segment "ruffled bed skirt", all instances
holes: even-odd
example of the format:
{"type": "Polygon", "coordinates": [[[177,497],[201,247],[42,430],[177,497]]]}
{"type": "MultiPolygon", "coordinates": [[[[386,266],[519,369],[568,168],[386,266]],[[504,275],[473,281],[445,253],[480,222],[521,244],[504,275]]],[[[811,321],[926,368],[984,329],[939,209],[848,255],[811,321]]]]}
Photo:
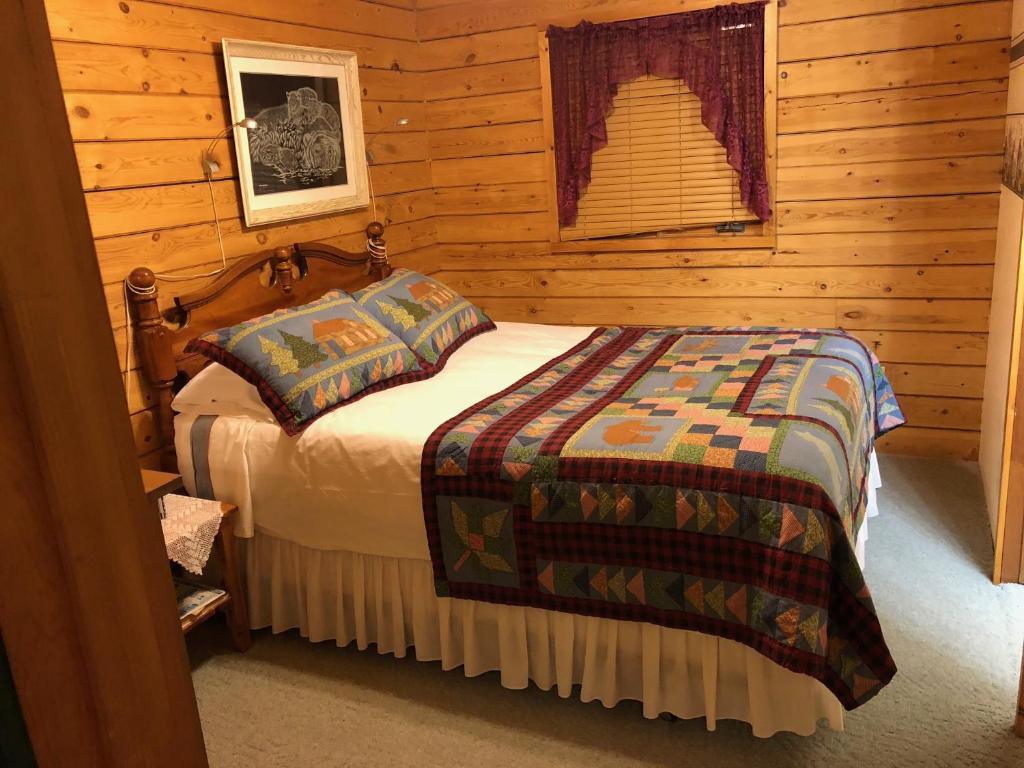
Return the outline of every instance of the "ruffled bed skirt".
{"type": "Polygon", "coordinates": [[[783,730],[809,736],[821,720],[837,731],[843,728],[843,708],[836,698],[816,679],[785,670],[749,648],[729,640],[643,623],[588,617],[538,609],[436,597],[430,562],[313,549],[257,532],[253,539],[240,540],[246,566],[252,628],[272,627],[274,633],[294,628],[313,641],[335,640],[339,646],[355,642],[361,650],[375,643],[378,652],[404,657],[410,647],[419,661],[440,661],[446,671],[462,666],[467,677],[498,670],[503,687],[523,690],[530,682],[569,698],[576,683],[583,701],[597,700],[609,707],[624,699],[641,701],[645,718],[667,712],[682,718],[706,717],[708,731],[722,718],[749,722],[756,736],[766,737],[783,730]]]}

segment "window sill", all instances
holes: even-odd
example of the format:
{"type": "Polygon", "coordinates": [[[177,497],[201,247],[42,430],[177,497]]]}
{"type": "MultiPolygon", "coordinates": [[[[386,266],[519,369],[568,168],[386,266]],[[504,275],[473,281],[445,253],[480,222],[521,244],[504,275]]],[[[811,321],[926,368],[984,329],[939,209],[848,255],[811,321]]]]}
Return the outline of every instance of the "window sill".
{"type": "Polygon", "coordinates": [[[776,246],[775,236],[771,234],[748,234],[726,235],[708,234],[710,235],[671,237],[643,238],[614,238],[594,240],[557,241],[551,243],[551,253],[603,252],[614,251],[620,252],[629,251],[635,252],[671,250],[707,250],[749,248],[771,248],[776,246]]]}

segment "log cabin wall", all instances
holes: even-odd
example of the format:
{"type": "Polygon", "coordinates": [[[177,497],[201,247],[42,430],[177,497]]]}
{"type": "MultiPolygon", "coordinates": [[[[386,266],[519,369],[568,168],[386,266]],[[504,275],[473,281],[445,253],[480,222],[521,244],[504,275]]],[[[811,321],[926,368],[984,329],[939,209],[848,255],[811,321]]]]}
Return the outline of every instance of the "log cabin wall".
{"type": "Polygon", "coordinates": [[[884,439],[885,450],[971,459],[977,458],[1006,108],[1010,0],[783,0],[778,10],[777,233],[773,247],[734,249],[554,252],[550,241],[538,33],[550,17],[606,15],[617,10],[640,16],[707,6],[700,0],[497,0],[418,0],[419,63],[424,75],[437,240],[425,259],[440,277],[500,319],[558,323],[717,324],[769,324],[844,327],[862,336],[884,361],[912,425],[884,439]]]}
{"type": "MultiPolygon", "coordinates": [[[[207,143],[230,122],[219,39],[229,37],[356,51],[359,57],[365,133],[376,159],[371,172],[380,218],[388,223],[387,240],[395,263],[416,264],[417,254],[434,241],[425,111],[417,72],[416,22],[411,0],[342,0],[329,5],[310,0],[181,0],[172,4],[134,0],[47,0],[46,6],[112,322],[122,361],[125,357],[125,312],[121,282],[133,267],[144,265],[162,273],[199,274],[218,268],[220,261],[209,190],[202,173],[199,159],[207,143]],[[395,126],[399,116],[411,119],[406,127],[395,126]]],[[[252,228],[243,227],[231,139],[220,143],[215,153],[222,167],[213,184],[228,259],[301,240],[322,240],[346,249],[362,250],[365,225],[374,217],[366,210],[252,228]]],[[[144,463],[153,463],[154,410],[137,361],[130,360],[127,395],[137,445],[144,463]]],[[[192,289],[197,283],[161,283],[163,294],[192,289]]]]}
{"type": "MultiPolygon", "coordinates": [[[[1010,0],[783,0],[779,13],[777,235],[771,247],[551,253],[537,35],[549,16],[668,12],[707,5],[706,0],[480,0],[468,3],[415,0],[341,0],[329,9],[314,0],[272,4],[269,0],[48,0],[47,7],[114,329],[123,360],[126,335],[121,279],[136,265],[182,274],[210,271],[220,261],[208,189],[199,166],[200,152],[228,121],[219,39],[235,37],[357,51],[366,131],[377,161],[370,170],[394,261],[437,273],[500,319],[571,323],[758,323],[847,327],[876,347],[915,426],[896,431],[885,443],[890,450],[971,458],[977,457],[1006,98],[1010,0]]],[[[223,169],[213,183],[228,257],[299,240],[318,239],[358,249],[368,211],[248,228],[242,226],[232,148],[229,139],[216,150],[223,169]]],[[[149,396],[133,359],[127,394],[140,455],[148,457],[154,419],[149,396]]],[[[165,294],[192,284],[163,285],[165,294]]]]}

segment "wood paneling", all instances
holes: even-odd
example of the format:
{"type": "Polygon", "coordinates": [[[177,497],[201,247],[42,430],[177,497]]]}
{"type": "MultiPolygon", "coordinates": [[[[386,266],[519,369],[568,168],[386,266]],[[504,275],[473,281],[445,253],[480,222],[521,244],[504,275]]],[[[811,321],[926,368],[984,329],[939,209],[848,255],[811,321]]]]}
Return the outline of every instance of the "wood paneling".
{"type": "Polygon", "coordinates": [[[542,113],[536,32],[547,24],[677,12],[715,3],[618,0],[421,0],[418,17],[430,139],[438,244],[419,255],[499,319],[563,323],[839,325],[853,331],[873,346],[885,362],[915,426],[897,431],[882,443],[886,450],[976,458],[1006,103],[1010,0],[789,0],[779,11],[777,235],[759,248],[736,249],[721,241],[706,245],[650,240],[567,249],[549,242],[543,187],[550,182],[543,156],[530,141],[542,113]]]}
{"type": "Polygon", "coordinates": [[[625,298],[644,297],[719,297],[727,294],[737,297],[767,297],[804,298],[832,297],[855,298],[875,297],[912,298],[964,297],[989,298],[992,288],[992,269],[986,266],[922,267],[893,267],[852,271],[844,267],[775,267],[768,269],[759,266],[743,268],[679,268],[610,270],[590,268],[541,270],[441,271],[438,278],[461,293],[476,296],[502,296],[512,289],[540,297],[586,297],[596,295],[625,298]]]}
{"type": "Polygon", "coordinates": [[[932,194],[947,195],[962,193],[990,193],[994,184],[998,184],[1002,166],[1001,155],[974,157],[874,162],[851,165],[779,168],[778,177],[778,200],[786,201],[834,200],[845,196],[859,198],[924,196],[932,194]]]}
{"type": "Polygon", "coordinates": [[[914,159],[941,159],[1002,153],[1004,120],[1000,118],[961,121],[822,132],[781,134],[779,138],[779,168],[816,165],[843,165],[866,162],[896,161],[914,159]]]}
{"type": "Polygon", "coordinates": [[[817,22],[782,27],[780,31],[780,63],[820,59],[823,51],[835,56],[938,46],[951,46],[957,43],[985,40],[1005,41],[1009,38],[1009,16],[1006,3],[1001,0],[989,2],[877,14],[841,19],[830,18],[817,22]]]}
{"type": "Polygon", "coordinates": [[[540,211],[547,211],[546,186],[540,182],[521,183],[502,185],[483,185],[471,187],[456,187],[440,188],[434,191],[435,209],[450,214],[477,214],[540,211]]]}
{"type": "Polygon", "coordinates": [[[435,130],[430,130],[430,151],[432,159],[450,159],[538,152],[543,150],[543,129],[540,121],[531,121],[504,126],[500,132],[494,130],[489,126],[435,130]]]}
{"type": "Polygon", "coordinates": [[[780,9],[780,26],[874,14],[883,14],[906,10],[933,8],[961,4],[978,0],[859,0],[855,3],[844,0],[798,0],[787,4],[780,9]]]}
{"type": "Polygon", "coordinates": [[[833,233],[850,232],[885,232],[893,230],[923,230],[945,227],[965,229],[991,229],[995,227],[998,214],[998,194],[993,193],[969,195],[842,200],[818,200],[803,202],[779,202],[779,234],[833,233]]]}
{"type": "MultiPolygon", "coordinates": [[[[303,240],[325,240],[356,251],[362,247],[364,226],[375,216],[370,209],[249,229],[242,224],[232,140],[220,142],[215,153],[221,167],[211,186],[205,182],[198,159],[210,140],[228,124],[228,106],[219,41],[224,36],[356,51],[359,57],[364,126],[374,158],[370,171],[380,218],[391,225],[386,236],[396,264],[435,242],[434,206],[423,82],[429,75],[419,71],[416,15],[410,3],[345,0],[332,5],[313,0],[279,3],[272,0],[188,0],[171,5],[143,0],[47,0],[47,10],[70,123],[119,357],[124,367],[126,344],[122,280],[132,268],[142,265],[180,276],[208,273],[219,266],[221,257],[214,223],[214,202],[221,221],[225,255],[229,261],[249,252],[303,240]],[[399,117],[410,118],[407,126],[395,126],[399,117]]],[[[140,454],[149,453],[153,435],[152,397],[139,370],[124,379],[133,432],[140,454]]],[[[199,279],[166,285],[166,294],[197,286],[199,279]]],[[[466,138],[451,136],[451,147],[466,145],[466,138]]],[[[137,368],[137,360],[129,359],[127,368],[137,368]]]]}
{"type": "MultiPolygon", "coordinates": [[[[218,55],[76,42],[57,42],[54,46],[64,89],[79,91],[109,91],[220,96],[224,91],[223,59],[218,55]]],[[[417,101],[421,87],[419,73],[390,69],[364,68],[359,77],[364,99],[387,101],[417,101]]]]}
{"type": "Polygon", "coordinates": [[[458,128],[525,122],[536,119],[541,110],[541,92],[536,89],[508,94],[486,95],[431,102],[427,104],[427,120],[431,131],[458,128]]]}
{"type": "Polygon", "coordinates": [[[990,42],[887,52],[864,56],[854,56],[780,64],[779,93],[781,98],[884,89],[891,87],[910,87],[962,82],[965,77],[975,80],[997,79],[1006,75],[1005,60],[1008,48],[1004,40],[990,42]]]}
{"type": "Polygon", "coordinates": [[[951,430],[905,426],[882,437],[877,443],[878,451],[885,452],[947,458],[951,457],[972,461],[978,460],[979,434],[977,430],[951,430]]]}
{"type": "Polygon", "coordinates": [[[539,64],[536,58],[515,61],[462,67],[457,69],[432,71],[424,76],[424,87],[432,100],[451,99],[477,95],[507,93],[538,88],[539,76],[539,64]]]}
{"type": "MultiPolygon", "coordinates": [[[[201,138],[212,139],[229,125],[227,97],[97,92],[66,92],[67,115],[75,141],[201,138]]],[[[423,129],[426,120],[422,104],[413,102],[363,102],[364,131],[370,135],[384,131],[411,132],[423,129]],[[400,116],[410,118],[407,127],[395,127],[400,116]]]]}
{"type": "Polygon", "coordinates": [[[496,156],[485,159],[463,159],[432,161],[432,184],[437,190],[451,187],[535,181],[546,181],[546,167],[542,153],[522,155],[496,156]]]}
{"type": "MultiPolygon", "coordinates": [[[[552,245],[537,31],[546,26],[708,8],[718,0],[420,0],[343,0],[340,8],[309,0],[286,4],[262,0],[187,0],[172,5],[146,0],[47,0],[48,13],[114,327],[124,327],[119,279],[143,261],[178,274],[208,271],[219,263],[210,196],[196,158],[227,120],[219,39],[228,36],[354,50],[359,56],[366,132],[375,133],[373,182],[395,260],[442,272],[499,317],[547,322],[750,323],[847,326],[875,346],[921,424],[886,443],[890,449],[968,456],[976,452],[981,365],[984,361],[1006,99],[1009,0],[789,0],[778,12],[776,232],[739,248],[714,238],[552,245]]],[[[229,257],[297,239],[329,239],[357,248],[368,211],[248,230],[240,224],[232,145],[227,140],[217,147],[222,167],[212,185],[229,257]]],[[[143,442],[148,395],[136,380],[127,396],[143,442]]]]}
{"type": "MultiPolygon", "coordinates": [[[[83,189],[88,190],[122,188],[196,181],[203,180],[203,172],[197,160],[209,144],[209,140],[199,139],[192,140],[176,139],[167,141],[84,142],[76,144],[76,152],[83,189]]],[[[221,167],[214,179],[234,178],[236,172],[232,142],[226,140],[215,153],[221,167]]]]}
{"type": "MultiPolygon", "coordinates": [[[[349,5],[342,12],[332,3],[324,3],[319,0],[288,0],[287,17],[289,21],[322,28],[343,30],[378,35],[386,29],[389,36],[397,39],[416,40],[415,14],[373,3],[361,2],[349,5]]],[[[281,18],[281,3],[277,0],[178,0],[179,5],[243,15],[259,19],[276,20],[281,18]]]]}
{"type": "Polygon", "coordinates": [[[418,17],[420,40],[452,38],[484,32],[502,30],[532,25],[543,27],[552,24],[571,26],[583,19],[600,22],[625,18],[659,15],[704,9],[721,4],[720,0],[515,0],[514,0],[485,0],[470,2],[461,2],[424,10],[418,17]]]}
{"type": "Polygon", "coordinates": [[[537,41],[536,28],[531,25],[516,28],[437,40],[424,40],[419,51],[420,67],[425,70],[443,70],[465,66],[478,65],[532,58],[537,56],[537,41]]]}
{"type": "MultiPolygon", "coordinates": [[[[273,19],[257,18],[246,14],[245,3],[239,2],[235,13],[218,12],[138,0],[47,0],[46,5],[52,37],[57,41],[78,41],[153,50],[198,52],[211,54],[219,52],[221,39],[225,37],[338,49],[356,52],[361,66],[382,69],[417,70],[417,45],[415,41],[388,38],[386,29],[379,29],[372,35],[300,23],[290,20],[291,3],[277,3],[278,10],[273,19]]],[[[334,18],[344,25],[349,12],[367,4],[362,0],[342,0],[332,5],[334,18]]]]}
{"type": "Polygon", "coordinates": [[[1007,79],[985,81],[869,91],[835,93],[779,99],[779,132],[785,134],[866,127],[903,126],[918,123],[968,120],[978,118],[1002,118],[1007,102],[1007,79]]]}
{"type": "Polygon", "coordinates": [[[862,266],[884,264],[992,263],[996,234],[995,230],[961,230],[933,229],[924,231],[898,231],[838,234],[824,233],[809,235],[781,235],[778,239],[777,250],[773,256],[773,263],[782,264],[862,266]]]}
{"type": "Polygon", "coordinates": [[[900,405],[910,424],[920,427],[961,429],[974,430],[981,419],[981,401],[976,399],[935,397],[925,397],[914,395],[906,395],[900,399],[900,405]]]}

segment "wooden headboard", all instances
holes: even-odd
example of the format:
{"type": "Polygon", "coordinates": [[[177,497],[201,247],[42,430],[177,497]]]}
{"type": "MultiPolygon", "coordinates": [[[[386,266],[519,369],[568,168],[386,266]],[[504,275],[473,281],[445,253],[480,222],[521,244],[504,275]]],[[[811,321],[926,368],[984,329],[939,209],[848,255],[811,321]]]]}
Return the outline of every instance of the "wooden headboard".
{"type": "Polygon", "coordinates": [[[173,297],[173,304],[162,311],[155,273],[147,267],[134,268],[127,280],[129,301],[133,311],[133,326],[144,372],[149,384],[155,389],[158,409],[157,444],[161,451],[161,463],[165,469],[177,471],[174,443],[172,400],[176,392],[207,364],[207,359],[197,354],[184,352],[185,345],[195,337],[278,309],[308,303],[331,289],[357,290],[391,274],[383,237],[384,225],[373,221],[366,229],[371,249],[357,255],[320,243],[299,243],[245,256],[210,281],[209,285],[193,292],[173,297]]]}

